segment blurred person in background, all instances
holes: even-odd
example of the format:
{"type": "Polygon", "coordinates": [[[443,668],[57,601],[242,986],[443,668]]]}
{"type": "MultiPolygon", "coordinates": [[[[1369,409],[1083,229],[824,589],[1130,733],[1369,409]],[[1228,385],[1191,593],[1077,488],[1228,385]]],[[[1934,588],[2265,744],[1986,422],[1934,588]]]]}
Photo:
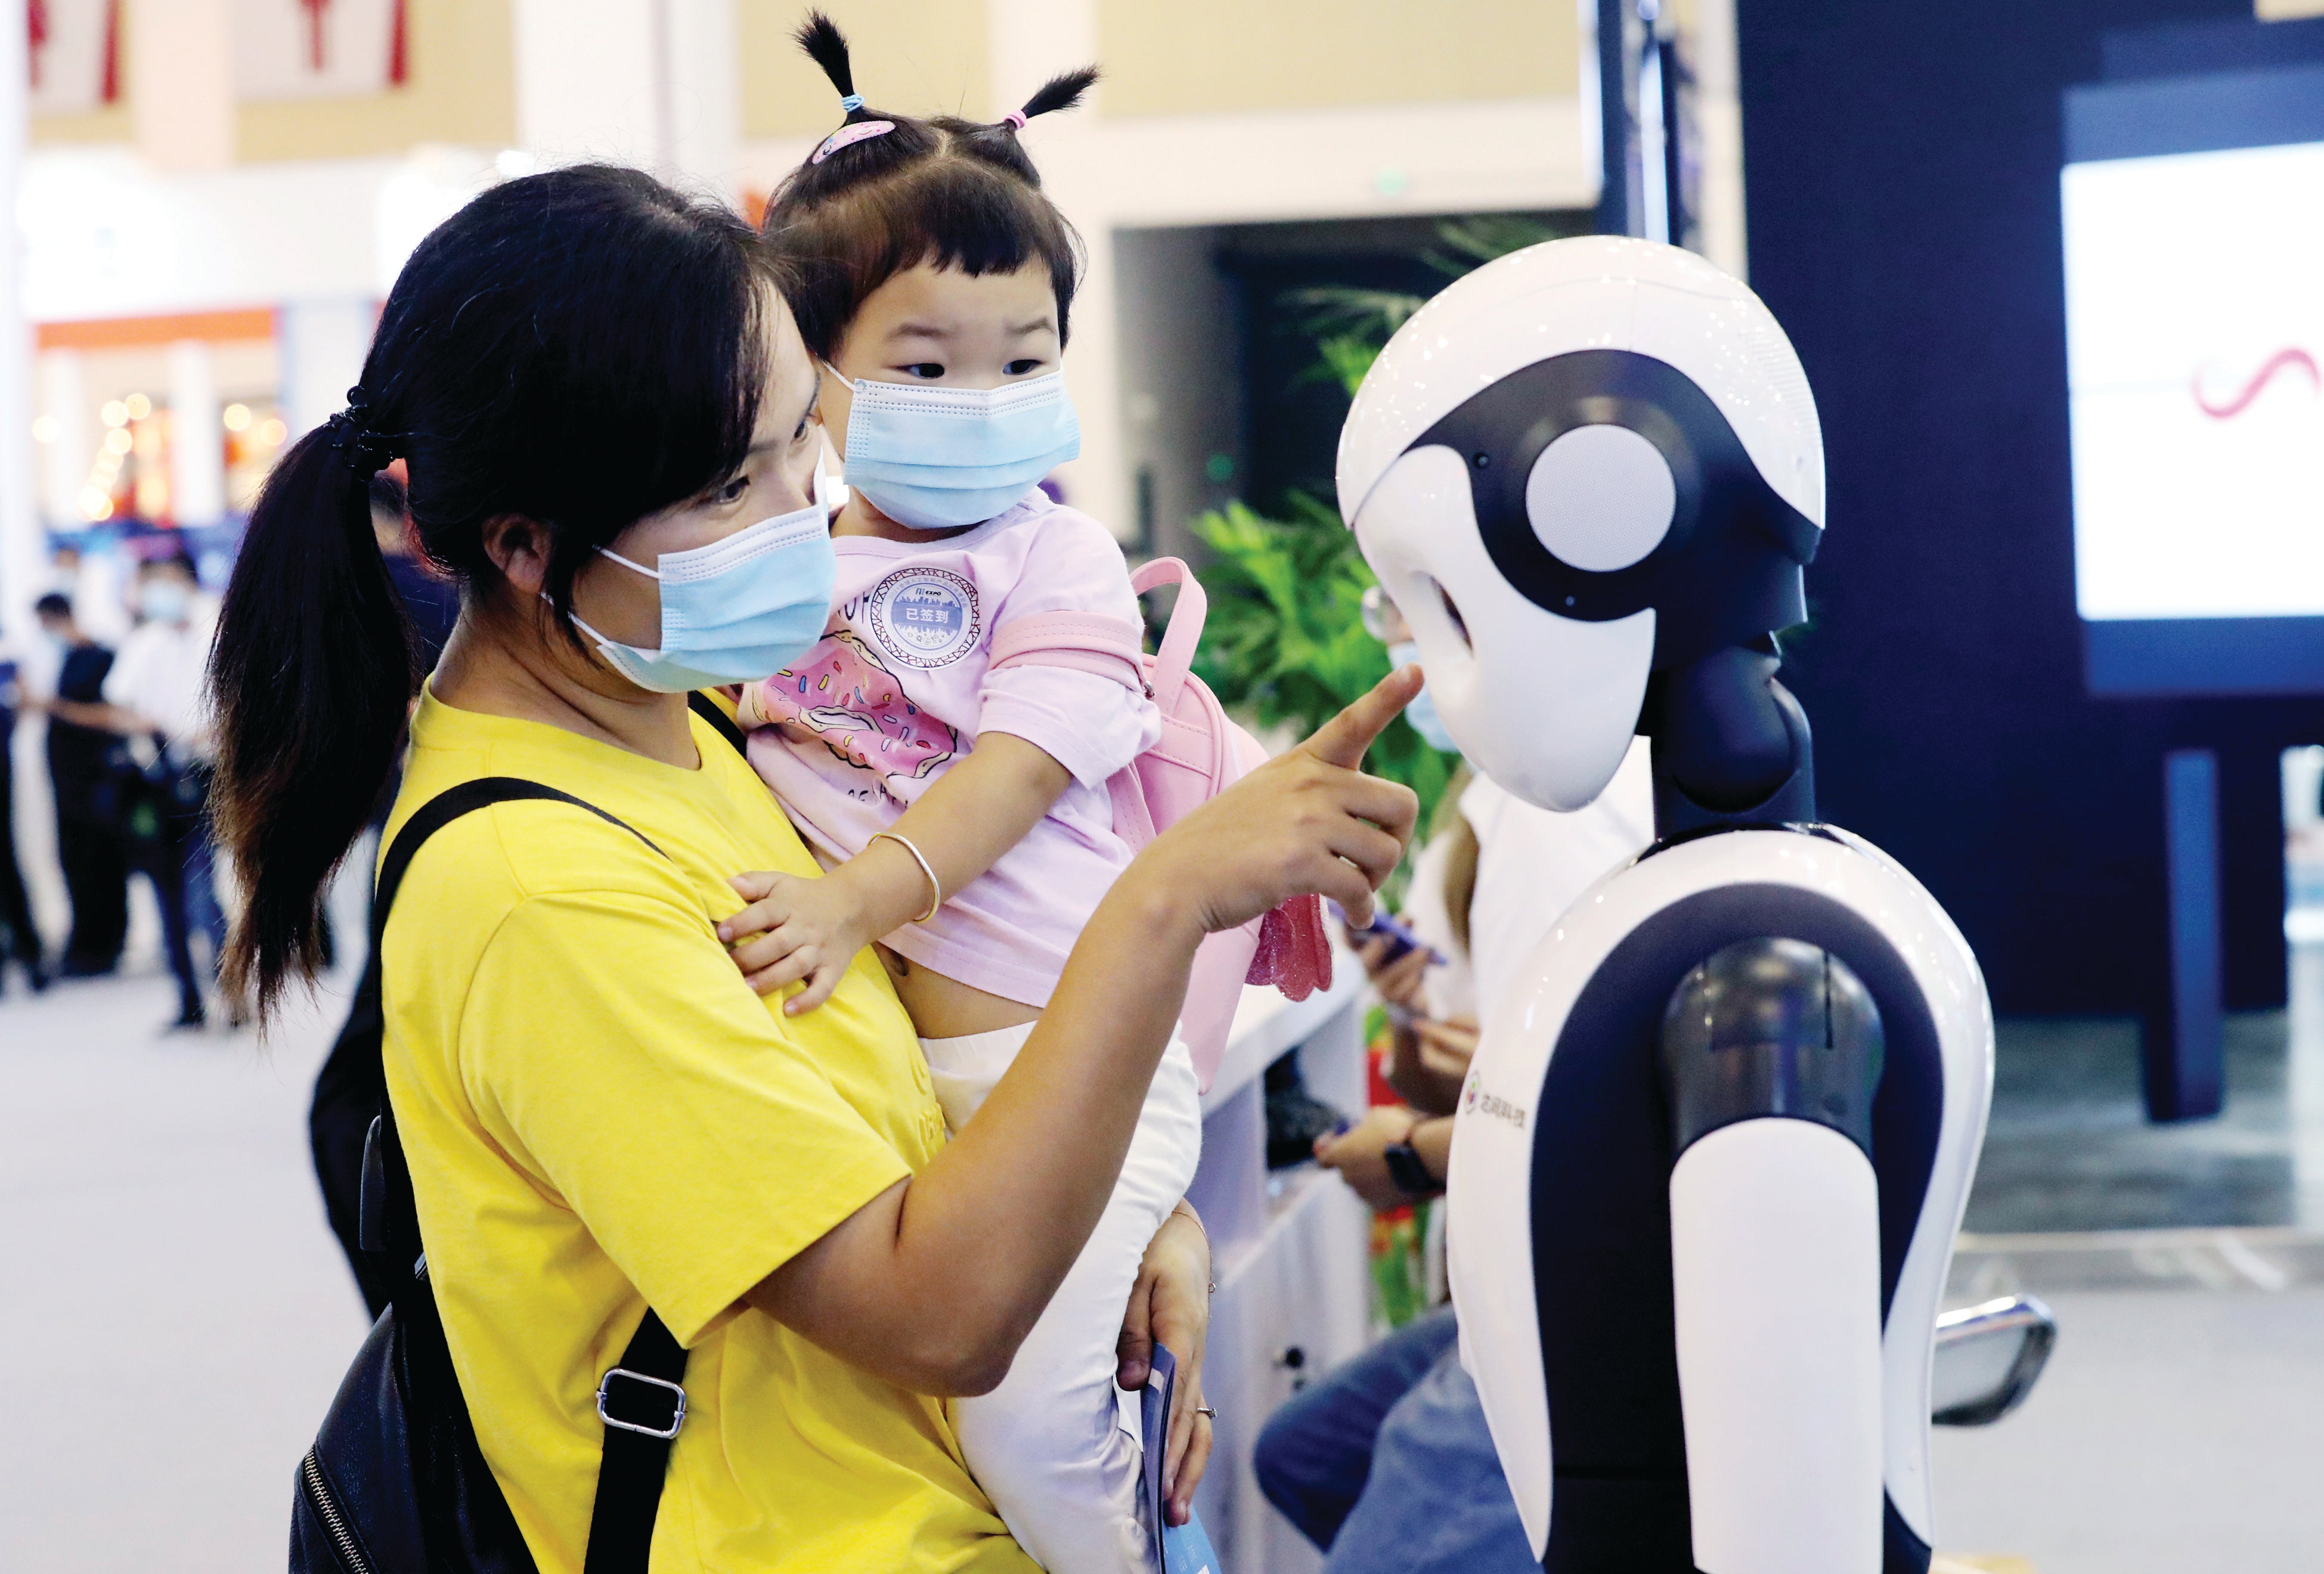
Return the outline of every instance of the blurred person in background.
{"type": "Polygon", "coordinates": [[[42,991],[49,982],[41,937],[34,922],[16,853],[14,829],[13,736],[18,710],[26,697],[21,677],[22,663],[0,637],[0,991],[5,991],[5,962],[12,958],[23,966],[33,992],[42,991]]]}
{"type": "MultiPolygon", "coordinates": [[[[456,621],[459,609],[458,584],[428,564],[419,548],[410,526],[403,460],[399,460],[372,479],[370,496],[373,529],[395,590],[410,621],[420,674],[432,671],[456,621]]],[[[397,787],[392,779],[383,797],[392,800],[397,787]]]]}
{"type": "Polygon", "coordinates": [[[106,546],[100,537],[97,547],[89,550],[69,542],[58,545],[51,553],[51,590],[68,598],[73,605],[77,621],[92,640],[116,649],[134,624],[124,595],[123,554],[117,546],[106,546]]]}
{"type": "MultiPolygon", "coordinates": [[[[1462,768],[1439,812],[1437,830],[1417,857],[1402,916],[1422,944],[1406,950],[1389,936],[1351,936],[1394,1028],[1384,1077],[1406,1102],[1375,1107],[1351,1130],[1318,1139],[1315,1154],[1375,1210],[1391,1210],[1443,1192],[1458,1098],[1483,1029],[1561,914],[1599,879],[1642,852],[1655,837],[1649,743],[1637,739],[1600,797],[1572,814],[1540,810],[1462,768]]],[[[1529,1574],[1539,1568],[1502,1474],[1472,1379],[1459,1361],[1455,1310],[1447,1304],[1425,1313],[1288,1401],[1263,1429],[1253,1461],[1265,1496],[1326,1554],[1325,1574],[1529,1574]]],[[[1367,622],[1398,667],[1418,658],[1396,608],[1376,594],[1367,599],[1367,622]]],[[[1406,713],[1432,745],[1452,748],[1424,690],[1406,713]]],[[[1441,1287],[1442,1236],[1432,1231],[1431,1282],[1441,1287]]]]}
{"type": "Polygon", "coordinates": [[[48,722],[46,749],[56,824],[57,856],[70,903],[71,925],[58,971],[61,978],[90,977],[109,973],[117,968],[127,928],[127,870],[115,786],[108,778],[107,759],[117,741],[112,731],[69,718],[65,706],[97,708],[104,705],[103,683],[115,660],[114,651],[88,636],[66,594],[52,592],[42,597],[34,607],[43,632],[56,649],[57,659],[48,722]]]}
{"type": "Polygon", "coordinates": [[[141,565],[136,583],[140,619],[102,681],[102,702],[92,705],[59,699],[52,707],[56,716],[116,734],[107,772],[116,792],[129,863],[151,881],[161,912],[168,958],[180,989],[180,1011],[171,1029],[197,1029],[207,1024],[205,991],[191,953],[190,934],[198,927],[210,940],[213,971],[225,946],[225,924],[215,893],[206,808],[215,749],[202,692],[202,680],[217,618],[217,603],[200,589],[192,560],[180,549],[141,565]]]}

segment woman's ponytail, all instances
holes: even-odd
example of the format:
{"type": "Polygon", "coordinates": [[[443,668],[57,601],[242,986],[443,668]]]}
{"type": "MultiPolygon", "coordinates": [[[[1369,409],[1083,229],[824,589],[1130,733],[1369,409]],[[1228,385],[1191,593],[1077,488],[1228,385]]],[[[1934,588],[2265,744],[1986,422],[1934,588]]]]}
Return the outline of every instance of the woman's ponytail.
{"type": "Polygon", "coordinates": [[[299,440],[277,464],[255,504],[222,608],[209,668],[220,748],[213,810],[217,833],[243,881],[246,899],[224,957],[223,983],[232,997],[253,999],[263,1019],[272,1009],[287,980],[313,974],[322,949],[322,906],[331,876],[373,814],[395,758],[416,679],[408,621],[370,523],[369,481],[384,456],[364,422],[359,394],[355,410],[299,440]]]}
{"type": "Polygon", "coordinates": [[[767,375],[780,272],[748,225],[724,205],[685,196],[637,170],[577,164],[507,181],[480,193],[419,244],[390,292],[350,408],[288,449],[260,493],[222,610],[210,674],[220,752],[213,815],[248,898],[223,959],[226,987],[268,1013],[288,982],[312,977],[321,954],[322,901],[331,876],[374,811],[401,747],[417,678],[414,640],[373,529],[369,483],[393,458],[406,461],[409,522],[425,558],[462,584],[464,615],[507,591],[484,542],[493,520],[521,516],[546,529],[551,595],[632,523],[731,478],[749,456],[767,375]]]}

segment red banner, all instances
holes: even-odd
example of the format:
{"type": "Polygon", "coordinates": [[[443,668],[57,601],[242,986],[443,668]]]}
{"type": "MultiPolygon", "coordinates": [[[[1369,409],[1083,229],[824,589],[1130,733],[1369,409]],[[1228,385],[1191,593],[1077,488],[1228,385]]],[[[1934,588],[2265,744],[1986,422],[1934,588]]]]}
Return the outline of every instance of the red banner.
{"type": "Polygon", "coordinates": [[[116,100],[119,87],[119,0],[29,0],[30,110],[34,116],[89,112],[116,100]]]}
{"type": "Polygon", "coordinates": [[[408,72],[408,20],[405,0],[234,0],[235,97],[244,101],[364,95],[383,91],[404,81],[408,72]]]}

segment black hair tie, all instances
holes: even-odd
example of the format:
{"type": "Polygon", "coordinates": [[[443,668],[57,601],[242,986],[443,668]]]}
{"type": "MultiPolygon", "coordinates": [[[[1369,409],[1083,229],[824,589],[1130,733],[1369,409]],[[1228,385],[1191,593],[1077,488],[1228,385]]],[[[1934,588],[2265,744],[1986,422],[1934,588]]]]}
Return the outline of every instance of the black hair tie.
{"type": "Polygon", "coordinates": [[[348,407],[327,419],[330,447],[340,454],[357,478],[366,480],[403,454],[401,435],[379,432],[375,428],[367,393],[359,384],[348,390],[348,407]]]}

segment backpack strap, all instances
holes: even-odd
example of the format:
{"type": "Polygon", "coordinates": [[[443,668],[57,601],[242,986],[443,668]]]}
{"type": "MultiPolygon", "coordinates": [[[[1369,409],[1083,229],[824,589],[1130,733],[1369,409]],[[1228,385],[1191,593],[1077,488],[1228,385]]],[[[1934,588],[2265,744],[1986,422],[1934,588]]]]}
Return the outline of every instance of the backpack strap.
{"type": "Polygon", "coordinates": [[[1139,566],[1130,576],[1133,593],[1141,596],[1165,584],[1177,584],[1180,594],[1150,667],[1143,653],[1143,628],[1132,621],[1067,612],[1028,615],[1000,625],[992,640],[991,670],[1021,664],[1057,667],[1112,677],[1142,688],[1166,715],[1172,714],[1187,680],[1206,620],[1208,597],[1183,559],[1163,557],[1139,566]]]}
{"type": "Polygon", "coordinates": [[[1019,617],[997,627],[991,644],[990,670],[1028,665],[1068,668],[1111,679],[1149,693],[1144,670],[1143,628],[1133,621],[1074,612],[1056,612],[1019,617]]]}
{"type": "Polygon", "coordinates": [[[736,717],[731,714],[708,693],[697,690],[689,693],[687,698],[689,709],[711,726],[737,753],[747,757],[747,744],[736,717]]]}
{"type": "Polygon", "coordinates": [[[1207,594],[1184,559],[1161,557],[1138,567],[1130,577],[1134,593],[1141,596],[1165,584],[1176,584],[1180,592],[1157,650],[1150,679],[1156,702],[1165,714],[1173,713],[1189,675],[1207,618],[1207,594]]]}
{"type": "Polygon", "coordinates": [[[687,1414],[687,1396],[682,1383],[688,1354],[650,1307],[617,1365],[606,1372],[596,1393],[596,1406],[605,1429],[583,1574],[646,1574],[659,1500],[666,1478],[669,1451],[687,1414]]]}
{"type": "MultiPolygon", "coordinates": [[[[650,1306],[616,1366],[605,1373],[596,1393],[596,1406],[605,1429],[584,1574],[645,1574],[671,1446],[684,1422],[687,1405],[682,1381],[688,1356],[650,1306]]],[[[576,807],[631,833],[651,851],[668,857],[651,840],[605,810],[552,787],[519,778],[480,778],[456,785],[421,805],[400,829],[381,865],[373,911],[371,959],[358,990],[358,1009],[368,1008],[382,1023],[382,940],[395,896],[417,851],[434,833],[467,814],[505,801],[553,801],[576,807]]],[[[365,1146],[361,1213],[364,1247],[402,1254],[421,1247],[413,1194],[391,1105],[375,1119],[365,1146]]],[[[424,1284],[425,1256],[401,1279],[409,1292],[424,1284]]],[[[740,733],[721,712],[711,723],[740,747],[740,733]]],[[[436,1326],[432,1319],[406,1318],[410,1329],[436,1326]]],[[[715,704],[697,694],[688,703],[716,712],[715,704]]]]}

